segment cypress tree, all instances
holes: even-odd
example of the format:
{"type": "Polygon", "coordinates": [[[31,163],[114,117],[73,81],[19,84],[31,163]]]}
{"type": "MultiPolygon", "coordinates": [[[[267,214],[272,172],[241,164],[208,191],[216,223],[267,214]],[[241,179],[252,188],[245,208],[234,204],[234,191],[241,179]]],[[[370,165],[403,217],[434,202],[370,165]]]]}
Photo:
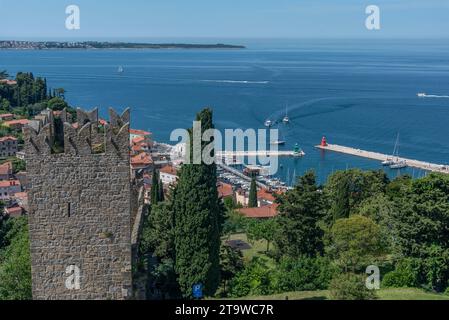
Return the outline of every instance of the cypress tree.
{"type": "Polygon", "coordinates": [[[163,184],[161,179],[159,179],[158,190],[159,191],[158,198],[158,202],[162,202],[165,201],[164,191],[163,184]]]}
{"type": "Polygon", "coordinates": [[[159,201],[160,194],[159,189],[159,174],[156,169],[153,169],[152,179],[151,198],[151,203],[154,205],[158,203],[159,201]]]}
{"type": "Polygon", "coordinates": [[[345,174],[341,178],[338,184],[338,187],[336,191],[336,197],[335,202],[333,206],[333,216],[334,222],[339,219],[348,218],[350,214],[351,209],[350,202],[350,180],[349,176],[345,174]]]}
{"type": "Polygon", "coordinates": [[[253,208],[258,207],[257,192],[257,187],[256,182],[254,177],[251,182],[249,197],[249,201],[248,206],[249,208],[253,208]]]}
{"type": "MultiPolygon", "coordinates": [[[[192,298],[192,285],[201,283],[204,287],[204,295],[211,296],[215,293],[220,281],[220,271],[219,262],[222,207],[219,203],[217,187],[216,164],[209,165],[202,163],[200,164],[184,164],[181,169],[178,183],[173,193],[173,206],[175,237],[175,268],[182,293],[185,298],[192,298]]],[[[213,128],[211,109],[205,109],[197,115],[196,121],[201,121],[201,132],[213,128]]],[[[202,149],[211,142],[202,142],[202,149]]],[[[193,150],[192,143],[189,150],[193,150]]],[[[193,135],[190,130],[191,140],[193,135]]]]}

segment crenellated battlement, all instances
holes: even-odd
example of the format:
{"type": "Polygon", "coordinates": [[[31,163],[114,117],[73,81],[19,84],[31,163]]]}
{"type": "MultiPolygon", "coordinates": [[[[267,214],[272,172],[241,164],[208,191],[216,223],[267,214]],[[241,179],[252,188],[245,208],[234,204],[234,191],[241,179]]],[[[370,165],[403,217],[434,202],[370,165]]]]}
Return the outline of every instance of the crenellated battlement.
{"type": "Polygon", "coordinates": [[[77,125],[70,123],[67,111],[63,110],[58,117],[54,117],[52,111],[44,112],[24,128],[25,150],[27,155],[48,155],[64,153],[70,155],[113,154],[121,157],[125,157],[129,155],[129,129],[130,113],[129,108],[125,110],[122,115],[118,115],[111,107],[109,111],[110,117],[110,122],[99,124],[98,108],[88,112],[81,109],[77,109],[77,115],[78,121],[77,125]]]}

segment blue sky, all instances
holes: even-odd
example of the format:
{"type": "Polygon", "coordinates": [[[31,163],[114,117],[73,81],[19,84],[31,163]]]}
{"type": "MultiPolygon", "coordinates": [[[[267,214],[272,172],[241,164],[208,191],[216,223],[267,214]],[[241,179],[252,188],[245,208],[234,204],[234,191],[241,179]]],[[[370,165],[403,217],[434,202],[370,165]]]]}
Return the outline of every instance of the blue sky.
{"type": "Polygon", "coordinates": [[[413,38],[442,37],[449,38],[449,0],[253,0],[69,0],[0,0],[0,39],[30,38],[111,38],[116,39],[144,37],[149,38],[189,38],[196,37],[221,38],[362,38],[376,37],[395,38],[413,38]],[[65,7],[72,4],[79,5],[81,12],[81,29],[76,31],[65,30],[65,7]],[[381,31],[369,31],[363,26],[366,18],[365,7],[374,4],[381,8],[381,31]]]}

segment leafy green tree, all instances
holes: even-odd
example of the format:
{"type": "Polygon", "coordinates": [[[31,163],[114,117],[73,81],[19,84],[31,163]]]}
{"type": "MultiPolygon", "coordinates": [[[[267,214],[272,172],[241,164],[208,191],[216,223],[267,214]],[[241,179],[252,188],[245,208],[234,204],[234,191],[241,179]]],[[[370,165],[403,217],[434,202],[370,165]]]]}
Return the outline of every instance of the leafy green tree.
{"type": "Polygon", "coordinates": [[[358,214],[359,205],[366,199],[378,194],[384,193],[389,182],[388,178],[382,170],[376,171],[363,171],[359,169],[351,169],[344,171],[339,171],[329,176],[328,180],[324,189],[324,193],[326,197],[328,210],[328,215],[325,221],[330,225],[338,219],[349,217],[350,214],[358,214]]]}
{"type": "Polygon", "coordinates": [[[227,282],[234,278],[234,276],[244,268],[243,257],[242,253],[239,249],[234,249],[228,245],[222,245],[220,253],[220,260],[221,280],[223,283],[225,296],[227,292],[227,282]]]}
{"type": "MultiPolygon", "coordinates": [[[[220,282],[219,254],[220,250],[220,237],[223,220],[223,207],[218,197],[216,164],[184,164],[180,170],[179,181],[173,192],[173,204],[175,228],[175,267],[183,296],[191,299],[193,284],[200,283],[204,284],[205,294],[210,296],[214,295],[220,282]]],[[[211,109],[205,109],[197,115],[196,120],[201,122],[201,131],[204,132],[209,129],[213,129],[211,109]]],[[[202,142],[202,151],[208,146],[207,142],[202,142]]],[[[193,135],[191,131],[191,141],[193,141],[193,135]]],[[[193,149],[192,143],[189,150],[193,149]]]]}
{"type": "Polygon", "coordinates": [[[26,171],[26,161],[25,161],[21,159],[15,158],[10,159],[10,160],[12,164],[13,169],[13,173],[15,174],[22,171],[26,171]]]}
{"type": "Polygon", "coordinates": [[[55,97],[51,99],[50,99],[47,104],[48,108],[55,111],[60,111],[70,107],[69,106],[66,101],[59,97],[55,97]]]}
{"type": "Polygon", "coordinates": [[[151,252],[160,259],[169,258],[174,258],[174,241],[173,218],[173,213],[169,204],[165,202],[161,202],[152,206],[149,214],[143,228],[140,251],[143,253],[151,252]]]}
{"type": "Polygon", "coordinates": [[[379,226],[377,225],[369,218],[357,215],[354,215],[348,218],[337,220],[330,230],[328,236],[329,243],[326,249],[329,255],[335,259],[339,267],[346,272],[350,271],[354,273],[361,270],[374,263],[377,258],[382,254],[384,249],[379,226]]]}
{"type": "Polygon", "coordinates": [[[422,262],[420,259],[410,258],[404,258],[396,264],[395,270],[388,273],[383,277],[382,282],[382,287],[393,287],[397,288],[410,287],[418,287],[424,282],[420,279],[422,272],[422,262]]]}
{"type": "Polygon", "coordinates": [[[304,256],[304,257],[293,258],[284,256],[276,267],[274,286],[277,292],[307,291],[320,290],[327,290],[331,280],[338,271],[329,258],[319,256],[311,258],[311,257],[304,256]]]}
{"type": "Polygon", "coordinates": [[[257,191],[257,187],[256,183],[255,178],[252,178],[249,195],[249,199],[248,206],[249,208],[253,208],[258,207],[257,191]]]}
{"type": "Polygon", "coordinates": [[[276,219],[265,219],[261,220],[255,219],[251,219],[247,225],[247,236],[250,241],[254,241],[265,240],[267,243],[267,247],[266,252],[268,253],[270,248],[270,244],[274,241],[275,237],[278,232],[278,225],[276,219]]]}
{"type": "Polygon", "coordinates": [[[330,288],[330,294],[332,299],[337,300],[371,300],[378,299],[374,290],[370,290],[366,287],[365,282],[365,278],[361,275],[356,274],[352,273],[344,273],[337,276],[331,281],[330,288]]]}
{"type": "Polygon", "coordinates": [[[266,259],[258,257],[254,257],[246,267],[234,277],[230,284],[230,296],[235,298],[240,297],[262,295],[267,295],[274,292],[272,285],[273,270],[268,266],[266,259]]]}
{"type": "MultiPolygon", "coordinates": [[[[181,296],[179,285],[177,281],[177,276],[174,269],[174,263],[171,258],[161,259],[160,263],[151,266],[150,273],[149,282],[153,288],[157,290],[156,298],[167,299],[179,299],[181,296]]],[[[153,297],[149,296],[146,298],[151,299],[155,297],[153,297]]],[[[147,292],[151,292],[148,289],[147,292]]]]}
{"type": "Polygon", "coordinates": [[[287,255],[293,257],[304,256],[314,256],[322,252],[323,246],[322,238],[324,233],[319,223],[324,214],[322,194],[318,188],[316,182],[315,173],[309,172],[300,178],[298,183],[294,188],[278,198],[279,208],[278,206],[279,215],[277,219],[279,227],[275,242],[278,249],[281,255],[287,255]]]}
{"type": "Polygon", "coordinates": [[[239,212],[236,210],[231,209],[231,210],[227,209],[226,212],[225,217],[225,221],[223,226],[222,233],[224,235],[230,235],[234,233],[241,232],[245,231],[248,223],[248,218],[247,218],[239,212]]]}
{"type": "Polygon", "coordinates": [[[431,174],[427,177],[411,181],[409,187],[402,188],[401,195],[396,200],[399,204],[397,210],[393,211],[391,219],[392,232],[394,240],[393,246],[396,256],[415,258],[421,260],[423,266],[420,278],[426,279],[424,284],[433,290],[442,291],[447,287],[449,279],[449,176],[442,174],[431,174]]]}
{"type": "Polygon", "coordinates": [[[25,217],[14,219],[12,226],[6,237],[9,244],[2,252],[0,260],[0,300],[29,300],[32,298],[31,291],[31,268],[27,219],[25,217]]]}

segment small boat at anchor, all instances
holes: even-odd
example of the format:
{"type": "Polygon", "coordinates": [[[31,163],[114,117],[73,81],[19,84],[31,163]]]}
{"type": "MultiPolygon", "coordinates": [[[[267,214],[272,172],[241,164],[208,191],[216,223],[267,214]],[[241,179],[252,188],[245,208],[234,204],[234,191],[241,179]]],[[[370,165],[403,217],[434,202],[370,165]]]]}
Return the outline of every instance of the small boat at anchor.
{"type": "Polygon", "coordinates": [[[264,124],[266,127],[272,127],[273,126],[273,122],[269,119],[267,119],[264,124]]]}

